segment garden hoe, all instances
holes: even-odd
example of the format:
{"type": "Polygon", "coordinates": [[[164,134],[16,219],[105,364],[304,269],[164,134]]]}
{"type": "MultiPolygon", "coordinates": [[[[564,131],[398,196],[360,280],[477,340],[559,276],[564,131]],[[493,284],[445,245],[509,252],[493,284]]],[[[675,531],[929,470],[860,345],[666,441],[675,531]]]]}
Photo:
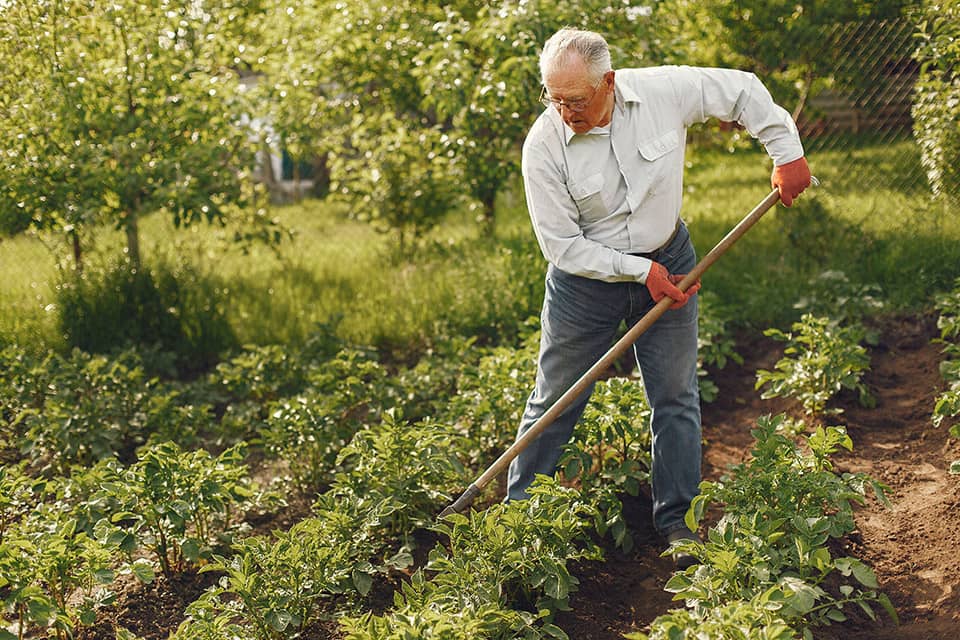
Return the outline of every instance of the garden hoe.
{"type": "MultiPolygon", "coordinates": [[[[649,327],[667,311],[674,301],[665,296],[607,351],[605,355],[588,370],[508,449],[469,486],[463,494],[441,512],[439,518],[455,513],[461,513],[468,509],[476,497],[493,479],[506,470],[512,460],[523,451],[592,384],[598,380],[649,327]]],[[[677,285],[681,291],[685,291],[696,281],[779,200],[779,191],[775,188],[721,240],[677,285]]],[[[812,177],[810,182],[815,186],[820,183],[812,177]]]]}

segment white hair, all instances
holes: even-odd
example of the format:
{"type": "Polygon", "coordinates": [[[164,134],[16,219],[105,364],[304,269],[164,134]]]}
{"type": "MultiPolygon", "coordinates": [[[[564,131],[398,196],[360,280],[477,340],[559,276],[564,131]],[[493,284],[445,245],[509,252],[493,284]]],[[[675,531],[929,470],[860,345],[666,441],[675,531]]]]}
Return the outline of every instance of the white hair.
{"type": "Polygon", "coordinates": [[[564,27],[558,31],[545,42],[539,61],[541,80],[544,84],[547,76],[555,71],[567,61],[570,55],[577,55],[585,64],[591,82],[598,82],[603,75],[612,69],[609,48],[607,42],[600,34],[590,31],[568,27],[564,27]]]}

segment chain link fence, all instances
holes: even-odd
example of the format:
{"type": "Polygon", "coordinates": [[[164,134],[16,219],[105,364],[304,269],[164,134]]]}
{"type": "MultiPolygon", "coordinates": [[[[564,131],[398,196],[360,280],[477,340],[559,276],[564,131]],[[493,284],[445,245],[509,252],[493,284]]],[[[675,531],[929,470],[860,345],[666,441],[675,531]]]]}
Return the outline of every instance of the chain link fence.
{"type": "Polygon", "coordinates": [[[834,61],[832,77],[826,79],[828,87],[812,97],[798,120],[807,153],[813,163],[819,154],[830,154],[839,159],[828,167],[842,167],[843,175],[820,175],[826,180],[867,191],[893,189],[910,193],[918,193],[929,189],[918,147],[914,140],[911,111],[914,89],[920,70],[913,54],[916,48],[916,24],[910,17],[896,20],[851,22],[833,25],[823,31],[823,55],[834,61]]]}

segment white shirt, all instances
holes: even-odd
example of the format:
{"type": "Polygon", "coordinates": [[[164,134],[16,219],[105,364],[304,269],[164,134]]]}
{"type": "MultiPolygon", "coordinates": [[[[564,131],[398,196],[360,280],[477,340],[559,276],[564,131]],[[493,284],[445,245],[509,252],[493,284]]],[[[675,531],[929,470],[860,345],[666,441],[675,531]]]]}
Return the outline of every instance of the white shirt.
{"type": "Polygon", "coordinates": [[[524,141],[521,165],[528,208],[538,242],[545,258],[565,272],[606,281],[645,281],[651,260],[627,254],[654,251],[668,240],[679,218],[683,191],[684,152],[687,126],[713,117],[741,123],[750,134],[759,140],[778,167],[804,156],[798,132],[788,112],[774,103],[769,93],[754,74],[737,70],[667,66],[619,70],[615,73],[615,103],[610,125],[577,135],[563,122],[558,110],[549,106],[536,120],[524,141]]]}

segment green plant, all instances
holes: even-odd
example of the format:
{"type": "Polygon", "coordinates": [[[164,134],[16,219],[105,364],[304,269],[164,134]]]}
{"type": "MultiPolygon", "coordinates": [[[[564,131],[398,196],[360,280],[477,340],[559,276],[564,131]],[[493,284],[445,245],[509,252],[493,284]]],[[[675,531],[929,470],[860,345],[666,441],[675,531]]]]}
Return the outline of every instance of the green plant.
{"type": "Polygon", "coordinates": [[[268,453],[286,461],[296,487],[302,492],[316,490],[332,482],[337,471],[336,462],[341,450],[361,427],[381,412],[389,389],[386,370],[378,363],[358,350],[342,350],[335,357],[312,370],[309,375],[308,390],[298,396],[279,400],[269,405],[269,416],[259,434],[268,453]]]}
{"type": "Polygon", "coordinates": [[[869,355],[860,343],[864,336],[864,330],[861,325],[837,326],[828,318],[804,314],[799,321],[793,324],[791,334],[772,328],[765,331],[764,335],[788,343],[784,349],[784,357],[777,362],[773,371],[758,370],[756,388],[767,387],[760,397],[793,397],[800,401],[806,412],[811,414],[828,413],[840,413],[841,409],[827,410],[827,402],[843,388],[858,392],[860,403],[865,406],[872,406],[873,400],[868,388],[860,379],[869,367],[869,355]]]}
{"type": "MultiPolygon", "coordinates": [[[[488,640],[531,639],[546,637],[563,638],[557,627],[547,626],[536,629],[535,624],[537,616],[532,613],[502,608],[496,604],[489,603],[455,612],[428,607],[401,606],[390,614],[382,616],[366,615],[355,618],[344,618],[339,621],[346,640],[406,640],[412,638],[435,638],[439,640],[475,640],[480,637],[488,640]]],[[[414,590],[425,580],[419,571],[412,576],[411,585],[414,590]]]]}
{"type": "Polygon", "coordinates": [[[540,333],[536,331],[527,336],[519,348],[497,347],[482,356],[477,366],[463,367],[456,380],[457,392],[441,415],[456,426],[458,432],[465,441],[464,450],[470,465],[478,465],[506,447],[515,433],[523,411],[526,399],[533,387],[536,373],[536,356],[540,333]]]}
{"type": "Polygon", "coordinates": [[[183,451],[173,441],[149,446],[139,454],[137,462],[126,469],[115,469],[116,481],[104,485],[101,497],[116,500],[126,510],[111,514],[112,526],[100,531],[102,538],[123,540],[125,549],[144,547],[154,554],[164,575],[169,579],[188,564],[198,566],[210,560],[217,546],[224,547],[230,544],[234,513],[249,509],[264,496],[258,495],[243,463],[243,446],[228,449],[216,457],[204,450],[183,451]]]}
{"type": "Polygon", "coordinates": [[[382,422],[357,432],[350,443],[341,449],[335,464],[342,470],[337,474],[334,486],[339,491],[344,491],[356,496],[389,498],[401,505],[384,525],[388,532],[407,536],[417,527],[421,527],[432,521],[443,503],[450,500],[449,489],[463,483],[466,474],[455,454],[457,450],[457,436],[449,426],[427,421],[411,424],[404,420],[399,410],[392,408],[384,412],[382,422]]]}
{"type": "Polygon", "coordinates": [[[18,416],[18,441],[22,453],[35,465],[64,473],[71,464],[90,465],[99,460],[114,456],[127,457],[170,417],[168,408],[177,402],[177,394],[161,395],[159,380],[147,378],[139,356],[135,352],[125,351],[114,358],[91,355],[74,349],[67,357],[53,355],[45,361],[45,371],[38,376],[43,382],[42,395],[33,398],[18,416]]]}
{"type": "Polygon", "coordinates": [[[88,496],[63,496],[68,480],[46,481],[34,480],[29,488],[15,482],[7,487],[16,490],[7,502],[4,516],[9,515],[9,507],[22,503],[16,510],[17,519],[9,523],[0,542],[0,599],[2,620],[7,621],[6,614],[12,614],[18,635],[0,633],[1,638],[27,638],[31,627],[47,628],[49,634],[61,640],[72,636],[76,626],[93,624],[98,609],[113,602],[115,597],[112,586],[118,571],[127,570],[120,563],[121,556],[118,540],[98,540],[87,520],[87,512],[80,506],[88,496]],[[22,495],[24,488],[33,496],[31,500],[22,495]]]}
{"type": "Polygon", "coordinates": [[[699,567],[674,575],[664,587],[700,615],[727,603],[752,599],[762,595],[769,609],[794,627],[820,626],[846,620],[844,606],[855,605],[875,620],[872,603],[879,603],[895,621],[897,616],[887,596],[881,593],[874,572],[860,560],[850,557],[834,557],[825,544],[829,536],[829,523],[826,518],[797,519],[786,525],[756,517],[729,512],[711,529],[704,544],[688,543],[678,548],[697,554],[699,567]]]}
{"type": "Polygon", "coordinates": [[[182,386],[164,382],[148,376],[142,354],[129,349],[113,356],[93,355],[75,349],[65,356],[50,352],[43,358],[26,357],[22,354],[7,361],[10,365],[6,380],[0,380],[0,393],[5,399],[4,406],[9,442],[18,446],[18,454],[26,458],[32,466],[63,474],[74,464],[89,466],[100,460],[116,456],[125,460],[132,459],[136,448],[149,439],[173,439],[185,443],[195,442],[213,423],[210,406],[190,404],[182,386]]]}
{"type": "Polygon", "coordinates": [[[206,11],[186,6],[172,7],[122,0],[108,5],[73,1],[41,6],[19,1],[5,3],[0,32],[0,81],[18,100],[0,99],[0,122],[3,126],[0,202],[30,216],[31,226],[61,232],[69,238],[78,267],[81,263],[83,235],[104,221],[126,232],[126,253],[136,268],[140,265],[139,221],[148,214],[162,211],[175,225],[221,221],[243,207],[257,207],[250,169],[254,163],[254,138],[245,115],[253,112],[237,72],[245,39],[252,36],[254,8],[236,8],[230,12],[206,11]]]}
{"type": "Polygon", "coordinates": [[[306,382],[306,363],[279,345],[246,345],[242,351],[217,365],[215,371],[209,375],[210,382],[234,401],[249,400],[260,403],[264,403],[300,391],[306,382]]]}
{"type": "Polygon", "coordinates": [[[786,526],[795,521],[827,518],[829,536],[837,538],[854,530],[853,505],[863,503],[866,487],[871,486],[878,499],[885,500],[885,486],[862,474],[834,474],[830,456],[841,449],[852,449],[852,441],[842,427],[818,427],[806,440],[807,450],[802,449],[798,442],[780,432],[780,428],[788,419],[782,414],[775,416],[761,416],[751,432],[755,440],[750,459],[746,462],[736,465],[718,482],[704,481],[701,485],[701,493],[693,499],[686,523],[695,530],[710,502],[722,503],[728,513],[746,514],[786,526]]]}
{"type": "Polygon", "coordinates": [[[45,590],[40,582],[36,562],[37,547],[29,538],[17,535],[14,540],[8,533],[8,539],[4,544],[0,544],[0,602],[2,606],[0,613],[0,621],[3,625],[0,635],[1,640],[24,640],[28,628],[35,626],[43,628],[64,628],[68,623],[64,615],[59,612],[55,601],[51,594],[45,590]],[[17,628],[17,635],[10,634],[9,628],[17,628]]]}
{"type": "Polygon", "coordinates": [[[960,152],[960,133],[955,125],[960,115],[960,74],[957,70],[960,59],[960,26],[960,4],[955,0],[928,0],[923,3],[922,16],[917,29],[919,45],[914,56],[920,63],[920,77],[914,89],[914,103],[912,113],[914,120],[914,131],[922,153],[921,158],[933,193],[944,197],[955,196],[960,188],[960,175],[955,160],[960,152]]]}
{"type": "Polygon", "coordinates": [[[333,187],[338,197],[350,199],[358,219],[373,223],[377,229],[396,234],[400,256],[408,253],[414,243],[453,209],[459,197],[459,191],[453,186],[460,182],[460,171],[452,162],[454,141],[438,127],[418,125],[406,118],[400,118],[387,111],[370,111],[355,114],[349,146],[332,160],[333,187]]]}
{"type": "Polygon", "coordinates": [[[651,624],[650,633],[632,633],[625,636],[628,640],[699,640],[703,638],[722,638],[726,640],[799,640],[801,636],[778,615],[776,601],[761,596],[746,600],[733,600],[706,610],[676,609],[657,617],[651,624]]]}
{"type": "MultiPolygon", "coordinates": [[[[830,318],[835,325],[859,323],[865,319],[882,311],[886,306],[881,288],[874,284],[861,284],[852,282],[843,271],[825,270],[810,279],[805,293],[793,306],[804,314],[830,318]]],[[[876,335],[866,334],[866,339],[869,344],[876,344],[877,340],[876,335]]]]}
{"type": "Polygon", "coordinates": [[[609,532],[616,545],[629,552],[633,546],[633,541],[622,513],[621,494],[637,496],[642,486],[648,482],[651,465],[650,455],[651,445],[650,422],[651,411],[642,385],[637,379],[612,378],[597,383],[590,401],[576,427],[572,443],[565,446],[558,465],[568,480],[578,479],[583,498],[591,503],[596,513],[595,528],[601,536],[609,532]]]}
{"type": "Polygon", "coordinates": [[[5,534],[12,527],[19,523],[36,503],[37,499],[38,488],[44,485],[43,480],[35,480],[23,472],[23,464],[16,466],[0,466],[0,546],[4,543],[5,534]]]}
{"type": "Polygon", "coordinates": [[[566,634],[551,622],[553,612],[567,608],[569,597],[579,582],[569,571],[567,561],[579,558],[599,559],[601,551],[586,538],[589,524],[593,517],[592,507],[572,489],[561,487],[555,480],[541,476],[530,490],[531,499],[495,505],[484,511],[453,515],[433,527],[448,539],[447,545],[438,545],[431,551],[426,569],[417,571],[395,596],[393,611],[381,616],[370,613],[341,619],[341,626],[352,640],[410,637],[402,634],[443,630],[441,637],[456,640],[468,638],[462,629],[483,630],[483,637],[494,639],[523,638],[533,640],[544,638],[566,638],[566,634]]]}
{"type": "Polygon", "coordinates": [[[887,597],[880,592],[872,570],[854,557],[833,557],[827,543],[854,531],[853,506],[863,502],[867,487],[872,485],[875,495],[884,503],[886,487],[862,474],[834,474],[830,457],[840,449],[852,449],[852,442],[843,429],[818,427],[806,440],[805,447],[779,432],[785,416],[761,417],[752,433],[756,440],[750,461],[735,466],[718,482],[702,482],[700,495],[694,498],[686,518],[687,525],[696,530],[709,504],[723,504],[724,514],[718,524],[710,528],[706,543],[682,543],[675,549],[695,555],[702,563],[674,576],[666,587],[695,610],[720,606],[734,600],[749,600],[762,593],[776,594],[776,611],[785,620],[796,625],[823,624],[844,620],[843,606],[854,603],[873,618],[872,602],[881,604],[895,620],[895,613],[887,597]],[[832,592],[827,590],[827,577],[838,576],[842,583],[832,592]]]}
{"type": "MultiPolygon", "coordinates": [[[[940,313],[937,324],[941,332],[938,342],[944,345],[943,349],[946,359],[939,364],[941,374],[949,387],[937,397],[932,415],[932,421],[935,427],[941,426],[945,421],[957,418],[960,414],[960,279],[953,291],[938,297],[936,306],[940,313]]],[[[954,423],[950,431],[954,437],[960,438],[960,423],[954,423]]],[[[952,462],[950,467],[951,473],[960,474],[960,460],[952,462]]]]}
{"type": "Polygon", "coordinates": [[[173,354],[176,365],[185,373],[207,370],[223,353],[236,345],[236,339],[225,313],[218,283],[185,263],[173,264],[163,261],[152,267],[136,266],[124,258],[102,266],[90,265],[83,271],[62,270],[56,293],[59,326],[69,345],[91,353],[114,353],[117,349],[133,346],[173,354]]]}
{"type": "Polygon", "coordinates": [[[391,499],[378,496],[369,498],[331,491],[318,500],[314,516],[303,520],[284,532],[276,532],[273,539],[261,536],[246,538],[235,543],[232,556],[218,556],[202,570],[224,572],[224,577],[187,608],[187,617],[172,637],[178,640],[198,640],[231,637],[249,637],[258,640],[280,640],[298,635],[311,624],[324,617],[335,596],[341,597],[336,606],[342,607],[369,592],[375,576],[410,564],[409,555],[402,551],[374,564],[374,560],[390,546],[382,535],[382,527],[399,505],[391,499]]]}

